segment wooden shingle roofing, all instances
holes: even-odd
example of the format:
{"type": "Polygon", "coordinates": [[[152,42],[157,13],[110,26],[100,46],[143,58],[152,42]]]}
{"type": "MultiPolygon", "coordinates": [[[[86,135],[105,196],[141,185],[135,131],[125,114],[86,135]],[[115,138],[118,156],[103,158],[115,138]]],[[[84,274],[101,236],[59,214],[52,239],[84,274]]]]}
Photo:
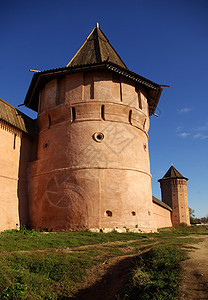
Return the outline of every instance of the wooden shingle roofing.
{"type": "Polygon", "coordinates": [[[27,116],[23,113],[0,98],[0,120],[1,120],[14,127],[32,136],[38,135],[37,134],[37,128],[36,121],[27,116]]]}
{"type": "Polygon", "coordinates": [[[48,81],[72,73],[93,71],[102,71],[114,73],[122,77],[127,78],[135,84],[141,86],[145,89],[149,106],[149,113],[151,116],[155,112],[162,90],[162,86],[148,79],[129,70],[113,47],[112,46],[107,38],[100,28],[95,27],[88,37],[85,42],[77,52],[70,62],[65,67],[38,72],[34,74],[24,102],[26,106],[37,112],[38,110],[39,96],[39,92],[48,81]]]}
{"type": "Polygon", "coordinates": [[[174,166],[171,166],[164,176],[163,177],[162,179],[158,180],[159,182],[163,180],[172,179],[184,179],[188,180],[188,178],[186,178],[179,173],[174,166]]]}
{"type": "Polygon", "coordinates": [[[162,201],[155,197],[153,195],[152,198],[153,203],[154,203],[170,211],[172,211],[172,208],[162,201]]]}
{"type": "Polygon", "coordinates": [[[80,48],[75,55],[67,65],[67,67],[71,67],[79,65],[86,65],[100,63],[105,62],[107,61],[115,64],[125,69],[129,69],[127,67],[116,51],[110,43],[109,41],[103,32],[99,27],[95,27],[87,38],[83,45],[80,48]]]}

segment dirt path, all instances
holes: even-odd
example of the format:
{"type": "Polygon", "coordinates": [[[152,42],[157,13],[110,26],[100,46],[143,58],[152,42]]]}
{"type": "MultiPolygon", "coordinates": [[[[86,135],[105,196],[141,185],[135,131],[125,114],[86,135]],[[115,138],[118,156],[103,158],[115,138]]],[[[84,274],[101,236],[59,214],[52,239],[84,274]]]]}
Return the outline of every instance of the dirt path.
{"type": "MultiPolygon", "coordinates": [[[[80,287],[79,292],[73,297],[66,298],[66,299],[81,300],[115,300],[115,296],[126,281],[129,272],[134,265],[135,258],[139,255],[129,255],[111,258],[101,264],[97,265],[88,272],[87,280],[80,287]]],[[[187,236],[187,238],[203,239],[203,241],[198,244],[194,244],[186,245],[186,250],[189,249],[189,254],[190,258],[182,263],[184,270],[180,292],[179,300],[208,300],[208,236],[198,236],[194,235],[192,236],[187,236]]],[[[151,244],[147,248],[139,253],[140,254],[150,250],[156,243],[151,244]]]]}
{"type": "Polygon", "coordinates": [[[118,292],[126,281],[130,271],[133,267],[135,262],[135,258],[144,253],[150,250],[155,244],[150,247],[148,247],[144,250],[140,252],[136,255],[128,255],[120,257],[114,257],[109,259],[101,264],[97,265],[89,271],[87,275],[88,279],[84,283],[78,293],[74,296],[65,298],[65,299],[82,300],[114,300],[118,292]]]}
{"type": "Polygon", "coordinates": [[[190,259],[187,260],[182,263],[182,267],[184,268],[184,273],[182,277],[182,280],[179,299],[182,300],[208,300],[208,236],[199,236],[204,240],[198,244],[190,245],[189,254],[190,259]]]}
{"type": "MultiPolygon", "coordinates": [[[[84,300],[110,300],[115,299],[115,296],[122,287],[125,282],[130,271],[134,265],[135,257],[142,254],[150,249],[157,244],[165,244],[165,239],[161,240],[161,241],[154,238],[150,238],[151,242],[149,243],[141,243],[139,247],[141,251],[135,255],[127,254],[134,249],[134,243],[138,243],[139,240],[119,241],[90,245],[85,245],[77,247],[71,247],[56,249],[37,249],[30,251],[21,251],[2,252],[0,255],[6,255],[16,253],[25,253],[46,252],[53,250],[66,253],[83,250],[83,251],[92,248],[102,248],[106,246],[114,246],[118,245],[123,246],[129,245],[126,249],[126,255],[114,257],[103,261],[101,264],[95,265],[92,269],[88,271],[87,279],[76,288],[74,297],[65,298],[65,299],[84,300]],[[76,292],[78,287],[78,292],[76,292]]],[[[184,249],[188,250],[190,259],[182,262],[182,266],[184,269],[184,273],[181,279],[182,283],[180,289],[180,294],[177,300],[208,300],[208,235],[199,236],[195,235],[179,237],[177,238],[187,238],[202,239],[202,241],[197,244],[185,244],[184,249]]]]}

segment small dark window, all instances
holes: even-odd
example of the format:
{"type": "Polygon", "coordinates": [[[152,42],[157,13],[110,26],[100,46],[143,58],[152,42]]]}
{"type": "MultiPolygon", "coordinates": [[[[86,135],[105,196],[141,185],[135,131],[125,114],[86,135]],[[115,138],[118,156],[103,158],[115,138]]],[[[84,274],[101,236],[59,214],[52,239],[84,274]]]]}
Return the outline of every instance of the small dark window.
{"type": "Polygon", "coordinates": [[[132,211],[132,216],[136,216],[136,212],[134,211],[132,211]]]}
{"type": "Polygon", "coordinates": [[[141,98],[141,94],[138,90],[138,100],[139,108],[142,109],[142,102],[141,98]]]}
{"type": "Polygon", "coordinates": [[[121,103],[123,99],[122,98],[122,83],[120,79],[120,97],[121,103]]]}
{"type": "Polygon", "coordinates": [[[104,134],[100,132],[95,133],[93,135],[93,139],[97,142],[101,142],[104,138],[104,134]]]}
{"type": "Polygon", "coordinates": [[[97,138],[99,141],[103,139],[101,138],[103,138],[101,134],[99,134],[98,133],[97,138]]]}
{"type": "Polygon", "coordinates": [[[15,132],[14,136],[13,147],[14,150],[16,147],[16,136],[17,136],[15,132]]]}
{"type": "Polygon", "coordinates": [[[76,118],[76,112],[75,107],[72,107],[71,110],[72,114],[71,121],[74,122],[76,118]]]}
{"type": "Polygon", "coordinates": [[[146,119],[145,118],[143,126],[143,130],[145,130],[146,119]]]}
{"type": "Polygon", "coordinates": [[[94,99],[94,81],[93,78],[90,86],[90,99],[94,99]]]}
{"type": "Polygon", "coordinates": [[[101,107],[101,117],[104,121],[105,119],[105,107],[103,104],[101,107]]]}
{"type": "Polygon", "coordinates": [[[48,129],[50,129],[51,125],[51,117],[52,116],[48,115],[48,129]]]}
{"type": "Polygon", "coordinates": [[[108,210],[106,212],[106,216],[111,217],[112,217],[112,212],[108,210]]]}
{"type": "Polygon", "coordinates": [[[148,211],[148,215],[151,215],[150,211],[148,211]]]}
{"type": "Polygon", "coordinates": [[[132,110],[130,110],[129,113],[129,122],[132,126],[132,110]]]}
{"type": "Polygon", "coordinates": [[[48,140],[46,140],[43,145],[43,149],[48,149],[50,144],[50,141],[48,140]]]}

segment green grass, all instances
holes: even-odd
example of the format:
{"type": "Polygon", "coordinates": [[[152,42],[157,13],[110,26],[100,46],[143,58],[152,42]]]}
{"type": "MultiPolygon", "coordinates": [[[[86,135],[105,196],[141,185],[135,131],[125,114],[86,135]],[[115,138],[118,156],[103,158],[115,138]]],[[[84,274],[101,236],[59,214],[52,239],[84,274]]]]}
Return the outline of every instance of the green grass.
{"type": "Polygon", "coordinates": [[[208,226],[194,226],[188,227],[183,225],[168,229],[163,229],[159,230],[159,233],[139,234],[131,233],[119,233],[115,232],[104,234],[87,232],[62,232],[64,233],[56,232],[45,232],[31,231],[24,228],[21,230],[17,230],[5,231],[0,234],[0,252],[7,251],[31,250],[42,249],[64,248],[66,247],[71,248],[86,245],[91,245],[100,243],[104,243],[117,241],[140,240],[149,239],[150,237],[155,238],[164,238],[178,236],[185,236],[193,234],[208,234],[208,226]]]}
{"type": "Polygon", "coordinates": [[[72,295],[74,285],[85,278],[86,274],[85,270],[90,268],[99,261],[94,250],[92,250],[85,253],[73,253],[67,254],[54,251],[49,251],[46,255],[45,253],[17,254],[8,254],[10,255],[0,257],[1,268],[0,271],[0,294],[2,299],[24,299],[24,295],[19,298],[18,295],[19,289],[21,286],[27,299],[55,299],[66,296],[72,295]],[[7,297],[8,292],[13,293],[13,298],[12,298],[10,293],[7,297]],[[14,296],[16,287],[16,298],[14,296]],[[8,291],[8,286],[11,289],[8,291]]]}
{"type": "MultiPolygon", "coordinates": [[[[153,253],[152,257],[142,256],[143,262],[142,269],[137,269],[134,277],[134,281],[141,277],[143,281],[138,285],[144,285],[149,294],[155,293],[155,288],[161,286],[165,293],[164,285],[161,278],[153,279],[153,274],[157,272],[156,262],[153,263],[153,256],[160,265],[160,270],[165,269],[171,269],[170,265],[165,265],[169,258],[165,262],[159,258],[174,252],[177,253],[178,249],[189,243],[199,242],[199,240],[188,236],[195,233],[203,235],[208,233],[208,227],[196,226],[192,227],[180,226],[172,229],[162,229],[158,233],[144,234],[124,233],[120,234],[116,232],[105,234],[101,233],[81,232],[46,233],[26,230],[24,227],[21,231],[13,230],[0,233],[0,299],[60,299],[71,296],[76,293],[81,284],[86,278],[88,270],[97,264],[102,263],[113,257],[123,256],[133,254],[137,254],[147,247],[151,247],[154,243],[159,243],[162,248],[156,246],[148,253],[153,253]],[[166,249],[166,247],[172,247],[162,255],[161,249],[166,249]],[[143,263],[147,260],[147,269],[143,263]],[[154,266],[154,270],[150,270],[150,266],[154,266]],[[90,245],[90,247],[80,247],[90,245]]],[[[164,278],[171,278],[173,285],[177,286],[178,279],[169,273],[164,273],[164,278]]],[[[140,259],[137,261],[137,268],[141,263],[140,259]]],[[[164,272],[158,271],[158,275],[164,272]]],[[[143,298],[146,299],[155,299],[153,298],[143,298]]]]}
{"type": "Polygon", "coordinates": [[[4,251],[9,252],[7,251],[31,250],[42,249],[63,248],[67,247],[69,248],[87,245],[91,245],[101,243],[105,243],[109,242],[120,241],[137,240],[142,238],[139,234],[129,233],[119,233],[115,232],[104,234],[99,233],[83,232],[72,232],[54,233],[50,232],[46,234],[45,232],[32,231],[26,230],[13,230],[0,233],[0,252],[4,251]]]}

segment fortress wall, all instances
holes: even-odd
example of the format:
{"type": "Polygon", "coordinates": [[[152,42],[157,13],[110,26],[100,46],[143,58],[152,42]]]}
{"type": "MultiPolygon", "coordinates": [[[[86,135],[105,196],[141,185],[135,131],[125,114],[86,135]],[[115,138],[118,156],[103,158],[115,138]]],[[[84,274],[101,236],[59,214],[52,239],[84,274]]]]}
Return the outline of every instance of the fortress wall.
{"type": "Polygon", "coordinates": [[[28,220],[27,195],[27,165],[31,151],[32,144],[30,139],[23,135],[21,131],[5,123],[1,122],[0,125],[0,154],[1,152],[0,162],[0,231],[5,230],[19,228],[20,224],[26,224],[28,220]]]}
{"type": "Polygon", "coordinates": [[[172,227],[171,216],[171,211],[167,210],[169,209],[164,208],[159,205],[155,203],[153,203],[153,209],[154,215],[156,222],[157,228],[170,227],[172,227]]]}

